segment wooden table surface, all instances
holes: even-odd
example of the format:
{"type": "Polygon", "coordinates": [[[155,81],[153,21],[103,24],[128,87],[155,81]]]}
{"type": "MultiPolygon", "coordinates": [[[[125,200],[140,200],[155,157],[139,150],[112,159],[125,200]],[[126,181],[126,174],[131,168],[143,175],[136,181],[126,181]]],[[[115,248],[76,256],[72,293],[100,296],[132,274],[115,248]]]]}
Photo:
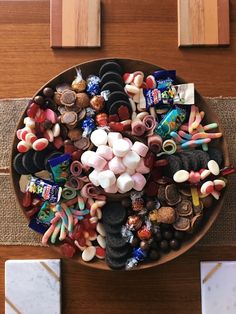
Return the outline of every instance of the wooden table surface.
{"type": "MultiPolygon", "coordinates": [[[[177,49],[177,0],[131,0],[102,0],[102,47],[94,49],[64,49],[52,50],[49,46],[49,0],[33,1],[0,1],[0,98],[30,96],[46,81],[68,67],[83,61],[104,57],[125,57],[141,59],[154,63],[165,68],[176,69],[179,76],[183,77],[186,81],[195,83],[197,88],[202,95],[209,96],[236,96],[235,80],[236,58],[236,1],[230,1],[230,17],[231,43],[230,47],[193,48],[177,49]]],[[[200,295],[199,264],[200,260],[229,260],[236,259],[236,249],[231,247],[205,247],[197,246],[179,258],[157,268],[138,272],[107,272],[97,271],[74,264],[72,262],[63,260],[62,267],[63,278],[62,285],[62,305],[63,313],[87,313],[156,313],[195,314],[200,313],[200,295]]],[[[0,314],[4,310],[4,263],[6,259],[17,258],[56,258],[61,256],[47,248],[23,247],[2,247],[0,249],[0,314]]]]}

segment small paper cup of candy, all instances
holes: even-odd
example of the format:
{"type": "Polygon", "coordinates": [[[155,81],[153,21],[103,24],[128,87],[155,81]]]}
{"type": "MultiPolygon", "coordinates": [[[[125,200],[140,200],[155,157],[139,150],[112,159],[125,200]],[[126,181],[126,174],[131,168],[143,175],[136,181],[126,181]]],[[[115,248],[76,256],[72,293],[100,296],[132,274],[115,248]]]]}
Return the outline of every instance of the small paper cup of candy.
{"type": "Polygon", "coordinates": [[[43,86],[32,98],[18,124],[12,150],[11,167],[11,176],[16,198],[20,207],[28,220],[29,228],[42,234],[42,244],[48,244],[60,251],[62,255],[75,261],[99,269],[139,269],[151,267],[170,261],[188,250],[205,235],[217,217],[222,207],[225,190],[228,184],[228,175],[235,171],[230,164],[227,147],[222,128],[216,116],[205,101],[196,91],[193,83],[187,83],[177,77],[175,70],[164,70],[155,65],[136,60],[124,59],[103,59],[80,64],[61,73],[43,86]]]}

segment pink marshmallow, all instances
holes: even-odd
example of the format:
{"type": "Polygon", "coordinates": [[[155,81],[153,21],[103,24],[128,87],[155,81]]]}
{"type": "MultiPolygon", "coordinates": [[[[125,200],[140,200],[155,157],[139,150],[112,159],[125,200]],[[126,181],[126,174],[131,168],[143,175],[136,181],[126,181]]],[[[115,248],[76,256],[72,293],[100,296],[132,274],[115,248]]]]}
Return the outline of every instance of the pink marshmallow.
{"type": "Polygon", "coordinates": [[[132,169],[126,168],[125,172],[132,176],[134,173],[135,175],[136,170],[134,169],[132,169]]]}
{"type": "Polygon", "coordinates": [[[104,145],[100,145],[97,149],[96,152],[96,154],[102,157],[107,160],[111,160],[113,157],[113,155],[112,148],[108,146],[104,145]]]}
{"type": "Polygon", "coordinates": [[[124,172],[126,168],[123,164],[121,158],[120,158],[116,156],[115,157],[111,159],[108,163],[109,169],[115,174],[120,174],[124,172]]]}
{"type": "Polygon", "coordinates": [[[125,137],[122,139],[124,140],[129,144],[129,148],[130,150],[133,144],[131,140],[129,138],[125,137]]]}
{"type": "Polygon", "coordinates": [[[144,176],[140,173],[135,173],[132,177],[132,179],[134,183],[134,184],[133,188],[137,191],[142,191],[144,187],[146,184],[146,180],[144,176]]]}
{"type": "Polygon", "coordinates": [[[136,172],[143,174],[147,174],[150,173],[150,168],[146,167],[144,163],[144,159],[142,157],[140,161],[140,162],[137,168],[136,167],[136,172]]]}
{"type": "Polygon", "coordinates": [[[149,149],[148,146],[147,146],[144,144],[140,142],[136,141],[131,148],[132,151],[136,152],[139,156],[144,157],[145,157],[149,149]]]}
{"type": "Polygon", "coordinates": [[[116,183],[111,186],[103,190],[107,193],[117,193],[118,189],[116,183]]]}
{"type": "Polygon", "coordinates": [[[92,167],[97,170],[103,170],[107,163],[107,161],[103,158],[95,153],[95,154],[90,155],[90,157],[87,163],[90,167],[92,167]]]}

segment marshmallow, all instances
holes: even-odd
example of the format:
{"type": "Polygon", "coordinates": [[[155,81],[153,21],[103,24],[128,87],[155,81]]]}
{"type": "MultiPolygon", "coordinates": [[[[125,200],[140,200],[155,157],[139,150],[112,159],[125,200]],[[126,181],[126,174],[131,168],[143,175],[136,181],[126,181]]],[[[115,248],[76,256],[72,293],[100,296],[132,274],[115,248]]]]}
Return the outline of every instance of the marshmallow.
{"type": "Polygon", "coordinates": [[[125,172],[132,176],[134,173],[135,175],[136,169],[132,169],[126,168],[125,172]]]}
{"type": "Polygon", "coordinates": [[[120,139],[122,139],[122,135],[118,132],[109,132],[108,135],[108,145],[111,147],[113,147],[113,143],[117,140],[120,139]]]}
{"type": "Polygon", "coordinates": [[[124,173],[120,175],[117,179],[117,184],[118,190],[120,193],[124,193],[127,192],[133,188],[134,182],[132,179],[132,178],[128,173],[124,173]]]}
{"type": "Polygon", "coordinates": [[[142,174],[146,174],[150,173],[150,168],[146,167],[144,161],[144,160],[142,157],[136,169],[137,172],[142,174]]]}
{"type": "Polygon", "coordinates": [[[98,176],[99,172],[98,170],[94,169],[89,175],[89,179],[93,185],[98,186],[99,186],[98,176]]]}
{"type": "Polygon", "coordinates": [[[144,144],[140,142],[136,141],[131,148],[132,151],[136,152],[139,156],[144,157],[145,157],[149,149],[148,146],[147,146],[144,144]]]}
{"type": "Polygon", "coordinates": [[[111,160],[113,157],[113,155],[112,148],[108,146],[104,145],[100,145],[97,149],[96,152],[96,154],[102,157],[107,160],[111,160]]]}
{"type": "Polygon", "coordinates": [[[131,169],[135,169],[138,165],[140,161],[141,158],[140,157],[136,152],[132,151],[131,151],[127,153],[123,159],[123,163],[127,168],[131,169]]]}
{"type": "Polygon", "coordinates": [[[145,178],[142,174],[138,173],[135,173],[132,177],[132,179],[134,183],[134,184],[133,188],[137,191],[142,191],[146,183],[146,179],[145,178]]]}
{"type": "Polygon", "coordinates": [[[121,158],[115,156],[112,160],[109,161],[108,165],[110,170],[113,171],[114,174],[119,174],[123,173],[126,169],[126,168],[123,164],[121,158]]]}
{"type": "Polygon", "coordinates": [[[89,160],[92,156],[93,155],[97,154],[93,151],[87,150],[89,151],[86,151],[82,154],[80,159],[82,164],[84,165],[88,165],[88,162],[89,160]]]}
{"type": "Polygon", "coordinates": [[[120,139],[116,140],[113,144],[113,152],[115,156],[120,157],[124,157],[130,149],[129,147],[129,143],[125,140],[123,139],[120,139]]]}
{"type": "Polygon", "coordinates": [[[87,163],[88,166],[92,167],[97,170],[102,170],[106,166],[107,162],[106,160],[95,153],[96,154],[91,155],[87,163]]]}
{"type": "Polygon", "coordinates": [[[117,193],[118,189],[116,184],[113,184],[113,185],[105,189],[104,189],[106,193],[117,193]]]}
{"type": "Polygon", "coordinates": [[[127,143],[128,141],[129,147],[130,150],[133,144],[131,140],[129,138],[125,137],[122,139],[125,140],[127,143]]]}
{"type": "Polygon", "coordinates": [[[106,171],[101,171],[98,175],[98,181],[102,188],[108,188],[112,186],[116,182],[116,178],[114,174],[111,170],[104,170],[106,171]]]}
{"type": "Polygon", "coordinates": [[[91,134],[91,135],[90,139],[93,144],[98,147],[98,146],[102,145],[106,145],[107,144],[108,136],[105,130],[101,129],[98,129],[94,131],[91,134]]]}

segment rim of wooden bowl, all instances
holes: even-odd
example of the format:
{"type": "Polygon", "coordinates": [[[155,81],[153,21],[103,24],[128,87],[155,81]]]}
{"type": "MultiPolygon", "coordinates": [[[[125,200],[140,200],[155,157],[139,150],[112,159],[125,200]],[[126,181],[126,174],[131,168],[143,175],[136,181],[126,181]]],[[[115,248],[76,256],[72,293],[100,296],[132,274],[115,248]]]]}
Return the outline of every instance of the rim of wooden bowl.
{"type": "MultiPolygon", "coordinates": [[[[152,73],[156,70],[160,70],[163,69],[154,64],[141,60],[121,58],[113,57],[115,58],[108,58],[96,59],[75,65],[63,71],[44,84],[33,96],[34,97],[42,92],[43,88],[47,86],[55,87],[56,84],[64,82],[71,82],[74,78],[76,74],[75,68],[80,67],[84,78],[91,74],[97,74],[100,67],[105,61],[113,60],[118,62],[126,72],[133,72],[139,70],[143,71],[146,75],[152,73]]],[[[223,190],[220,200],[215,203],[213,207],[204,211],[203,218],[199,227],[187,240],[183,242],[181,248],[176,251],[169,251],[171,253],[163,254],[159,260],[155,261],[150,261],[146,263],[142,263],[136,268],[133,270],[138,270],[150,268],[163,264],[172,260],[183,254],[191,248],[202,239],[215,221],[221,210],[224,200],[224,192],[223,190]]],[[[11,182],[16,197],[17,203],[28,220],[24,209],[21,202],[22,200],[22,196],[19,187],[19,176],[15,171],[13,167],[13,159],[17,152],[16,147],[18,141],[15,135],[12,144],[10,172],[11,182]]],[[[206,114],[206,121],[208,121],[217,122],[219,131],[224,134],[221,124],[216,114],[206,103],[202,96],[195,90],[195,94],[196,98],[195,102],[206,114]]],[[[111,270],[106,264],[104,260],[98,260],[87,263],[82,260],[80,255],[72,258],[71,260],[88,267],[103,270],[111,270]]],[[[225,165],[229,165],[229,157],[228,146],[225,137],[216,141],[223,152],[224,156],[225,165]]],[[[17,129],[23,125],[24,114],[20,117],[15,130],[15,134],[17,129]]],[[[183,79],[177,76],[177,83],[186,83],[183,79]]],[[[60,250],[56,245],[52,245],[54,250],[60,250]]],[[[117,199],[114,195],[113,199],[117,199]]]]}

